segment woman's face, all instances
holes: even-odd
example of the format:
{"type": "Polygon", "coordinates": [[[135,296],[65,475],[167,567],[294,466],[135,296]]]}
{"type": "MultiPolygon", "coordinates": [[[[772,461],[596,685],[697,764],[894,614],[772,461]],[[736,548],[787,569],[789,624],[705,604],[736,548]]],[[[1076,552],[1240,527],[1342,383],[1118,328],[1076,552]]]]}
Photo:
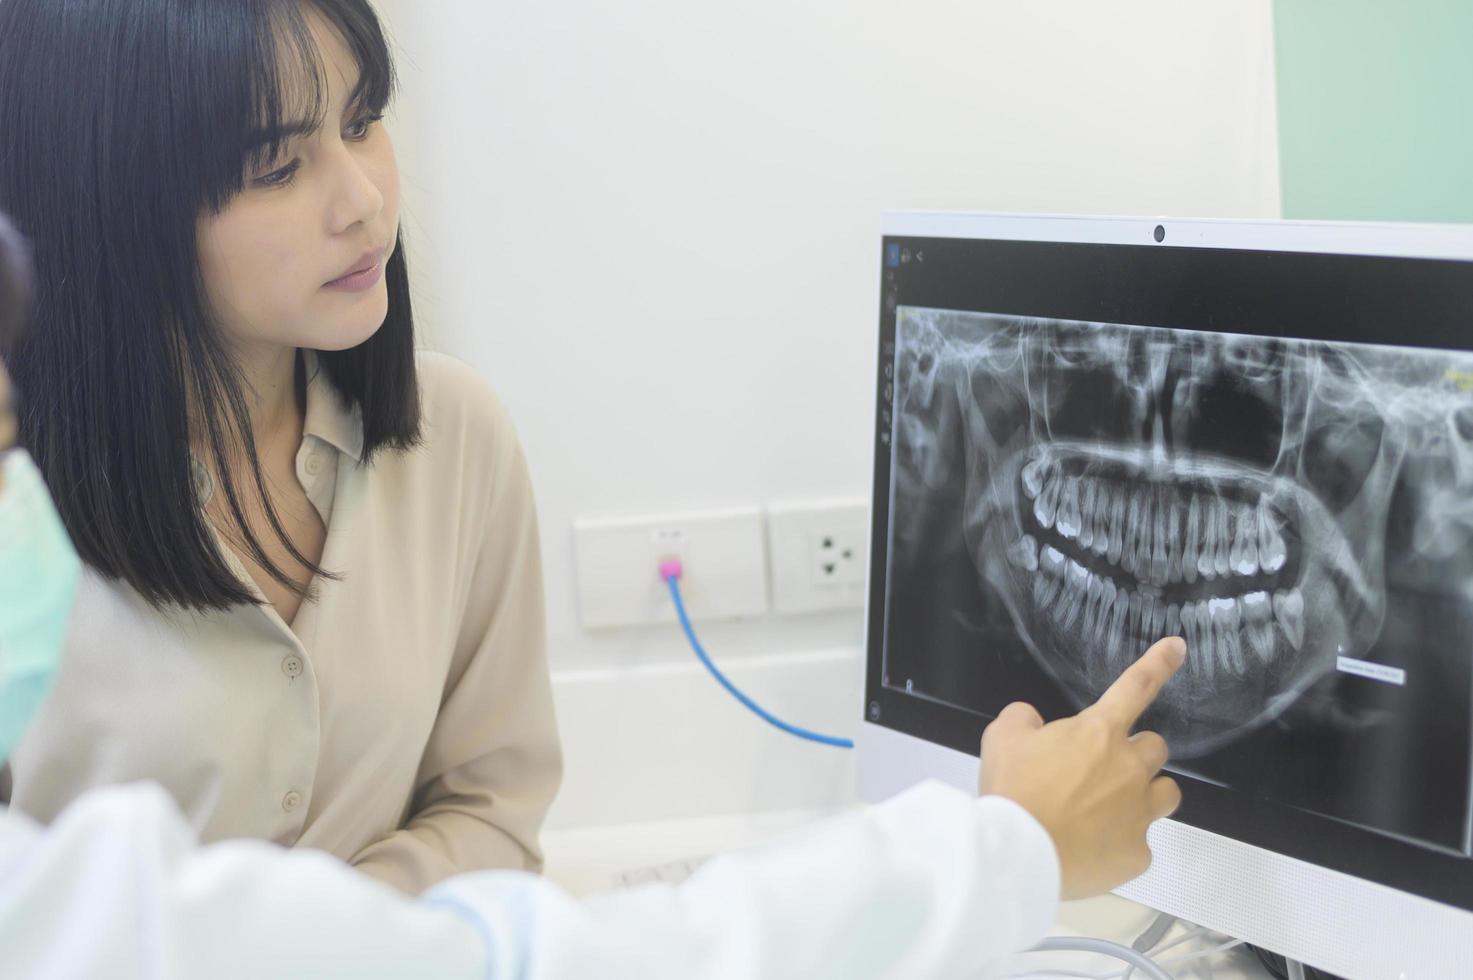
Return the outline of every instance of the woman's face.
{"type": "Polygon", "coordinates": [[[204,214],[198,228],[201,271],[211,309],[228,338],[246,346],[266,345],[331,350],[348,349],[366,341],[386,319],[388,302],[383,270],[397,238],[400,181],[391,141],[382,124],[364,109],[347,104],[360,72],[355,59],[338,34],[315,13],[308,16],[325,69],[329,105],[321,130],[291,139],[281,157],[248,174],[245,188],[220,214],[204,214]]]}

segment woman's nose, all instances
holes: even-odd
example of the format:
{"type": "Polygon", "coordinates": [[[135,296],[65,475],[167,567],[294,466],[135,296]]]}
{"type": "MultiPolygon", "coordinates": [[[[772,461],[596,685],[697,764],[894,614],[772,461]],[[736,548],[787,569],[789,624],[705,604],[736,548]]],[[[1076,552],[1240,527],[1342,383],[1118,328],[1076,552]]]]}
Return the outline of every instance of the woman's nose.
{"type": "Polygon", "coordinates": [[[330,231],[335,234],[343,233],[357,225],[371,221],[382,212],[385,201],[383,193],[369,172],[345,150],[339,166],[329,218],[330,231]]]}

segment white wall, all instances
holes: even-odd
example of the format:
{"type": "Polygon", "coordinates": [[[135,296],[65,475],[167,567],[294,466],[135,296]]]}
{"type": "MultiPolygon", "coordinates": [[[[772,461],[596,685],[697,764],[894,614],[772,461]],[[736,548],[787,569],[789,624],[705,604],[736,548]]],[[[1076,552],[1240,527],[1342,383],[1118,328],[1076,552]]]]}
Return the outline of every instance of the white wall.
{"type": "MultiPolygon", "coordinates": [[[[877,300],[878,212],[897,207],[1216,216],[1275,216],[1279,209],[1269,0],[964,2],[936,0],[755,0],[718,4],[680,0],[378,0],[400,47],[403,90],[396,118],[420,308],[434,344],[474,364],[496,384],[519,422],[541,498],[553,666],[564,678],[604,676],[616,691],[621,669],[688,660],[683,640],[671,629],[587,635],[577,625],[570,529],[573,519],[867,492],[877,300]]],[[[855,614],[722,625],[705,630],[708,646],[731,659],[791,651],[857,650],[861,618],[855,614]]],[[[563,697],[572,799],[618,753],[583,747],[601,733],[563,697]]]]}

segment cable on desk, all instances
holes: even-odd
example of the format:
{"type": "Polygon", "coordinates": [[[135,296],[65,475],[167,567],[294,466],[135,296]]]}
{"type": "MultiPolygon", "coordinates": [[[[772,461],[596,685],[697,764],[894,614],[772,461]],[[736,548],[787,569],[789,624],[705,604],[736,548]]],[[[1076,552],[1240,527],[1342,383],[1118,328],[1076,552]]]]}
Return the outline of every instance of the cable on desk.
{"type": "Polygon", "coordinates": [[[1104,940],[1087,937],[1051,937],[1031,948],[1026,952],[1078,952],[1102,955],[1120,960],[1150,980],[1173,980],[1162,968],[1141,953],[1127,946],[1104,940]]]}
{"type": "MultiPolygon", "coordinates": [[[[1248,943],[1247,948],[1253,953],[1268,972],[1277,980],[1290,980],[1289,963],[1284,957],[1248,943]]],[[[1337,975],[1311,967],[1301,965],[1302,975],[1307,980],[1344,980],[1337,975]]]]}
{"type": "Polygon", "coordinates": [[[1144,954],[1148,953],[1158,945],[1165,937],[1178,920],[1175,916],[1163,912],[1158,914],[1151,923],[1131,944],[1131,948],[1144,954]]]}

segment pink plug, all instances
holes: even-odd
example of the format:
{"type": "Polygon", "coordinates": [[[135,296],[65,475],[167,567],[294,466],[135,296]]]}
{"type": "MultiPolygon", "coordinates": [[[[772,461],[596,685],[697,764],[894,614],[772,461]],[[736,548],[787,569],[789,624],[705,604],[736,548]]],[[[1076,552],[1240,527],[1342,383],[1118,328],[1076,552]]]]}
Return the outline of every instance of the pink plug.
{"type": "Polygon", "coordinates": [[[683,567],[682,562],[678,559],[668,559],[660,563],[659,570],[660,576],[663,581],[677,580],[681,578],[683,571],[683,567]]]}

